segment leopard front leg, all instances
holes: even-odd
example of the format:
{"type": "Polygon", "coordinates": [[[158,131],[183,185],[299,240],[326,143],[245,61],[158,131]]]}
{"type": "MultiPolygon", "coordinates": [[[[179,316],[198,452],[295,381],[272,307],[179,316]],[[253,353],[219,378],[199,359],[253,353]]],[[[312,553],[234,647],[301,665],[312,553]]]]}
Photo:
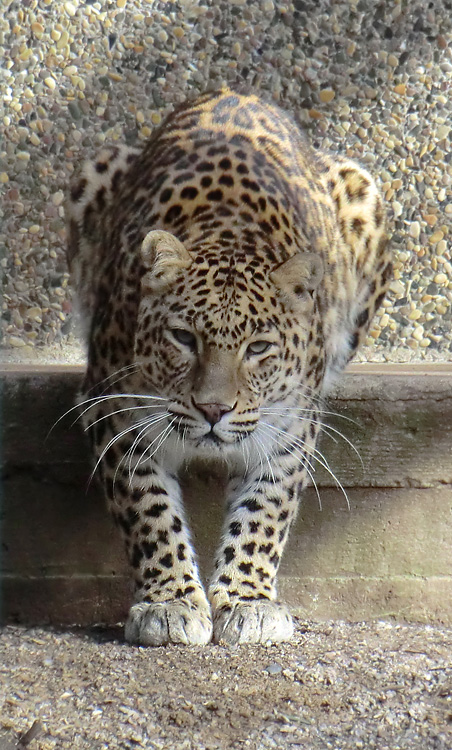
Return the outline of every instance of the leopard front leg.
{"type": "Polygon", "coordinates": [[[127,641],[146,646],[156,646],[172,643],[199,645],[208,643],[212,636],[212,623],[210,609],[200,578],[184,514],[179,483],[154,460],[150,460],[145,467],[134,467],[130,476],[123,464],[110,458],[111,469],[103,470],[105,485],[113,516],[122,530],[135,581],[135,604],[131,607],[125,627],[125,637],[127,641]]]}
{"type": "Polygon", "coordinates": [[[209,588],[209,598],[212,605],[214,624],[214,640],[232,645],[247,643],[262,643],[288,641],[293,633],[293,622],[287,607],[276,600],[276,577],[283,550],[288,537],[290,527],[296,515],[299,494],[306,481],[307,472],[303,467],[303,461],[295,457],[293,451],[287,450],[272,458],[272,473],[257,477],[231,493],[227,518],[221,545],[216,556],[215,569],[209,588]]]}

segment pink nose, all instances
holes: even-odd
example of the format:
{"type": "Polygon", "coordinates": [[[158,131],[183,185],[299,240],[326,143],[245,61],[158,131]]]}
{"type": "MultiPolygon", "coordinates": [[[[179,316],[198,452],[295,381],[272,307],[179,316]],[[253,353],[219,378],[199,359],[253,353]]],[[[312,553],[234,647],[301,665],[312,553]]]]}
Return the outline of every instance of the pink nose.
{"type": "Polygon", "coordinates": [[[198,403],[195,401],[196,408],[202,412],[208,422],[213,426],[220,421],[224,414],[231,411],[233,407],[224,404],[218,403],[198,403]]]}

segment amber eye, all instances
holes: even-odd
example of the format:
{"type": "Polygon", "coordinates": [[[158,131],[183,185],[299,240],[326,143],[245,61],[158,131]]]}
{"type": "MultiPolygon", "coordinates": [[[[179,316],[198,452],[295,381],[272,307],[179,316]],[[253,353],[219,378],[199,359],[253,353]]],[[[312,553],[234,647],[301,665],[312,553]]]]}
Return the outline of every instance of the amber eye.
{"type": "Polygon", "coordinates": [[[196,339],[195,335],[185,329],[175,328],[170,331],[174,339],[180,344],[194,351],[196,350],[196,339]]]}
{"type": "Polygon", "coordinates": [[[262,340],[260,341],[255,341],[250,343],[247,348],[247,352],[248,356],[256,356],[261,355],[268,351],[271,346],[271,342],[262,340]]]}

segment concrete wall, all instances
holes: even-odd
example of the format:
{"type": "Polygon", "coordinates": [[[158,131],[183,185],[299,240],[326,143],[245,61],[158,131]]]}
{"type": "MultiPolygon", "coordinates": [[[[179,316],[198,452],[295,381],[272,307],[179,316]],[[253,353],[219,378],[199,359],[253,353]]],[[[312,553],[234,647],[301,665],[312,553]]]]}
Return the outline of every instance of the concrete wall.
{"type": "MultiPolygon", "coordinates": [[[[351,507],[326,473],[318,472],[322,511],[314,489],[305,491],[299,516],[281,567],[280,594],[306,619],[342,618],[351,619],[395,617],[401,619],[452,623],[452,368],[444,365],[403,368],[386,365],[384,370],[368,365],[353,367],[330,403],[331,409],[354,421],[332,418],[329,424],[355,443],[364,466],[344,440],[324,439],[322,448],[345,489],[351,507]]],[[[103,500],[95,483],[86,489],[91,465],[80,425],[71,426],[71,417],[64,419],[46,436],[54,422],[72,405],[80,378],[79,368],[35,371],[5,369],[2,380],[3,394],[3,615],[5,620],[63,623],[115,622],[124,618],[130,598],[130,586],[120,538],[105,510],[103,500]]],[[[206,469],[186,478],[186,497],[204,572],[208,570],[223,509],[218,499],[219,478],[206,469]]]]}

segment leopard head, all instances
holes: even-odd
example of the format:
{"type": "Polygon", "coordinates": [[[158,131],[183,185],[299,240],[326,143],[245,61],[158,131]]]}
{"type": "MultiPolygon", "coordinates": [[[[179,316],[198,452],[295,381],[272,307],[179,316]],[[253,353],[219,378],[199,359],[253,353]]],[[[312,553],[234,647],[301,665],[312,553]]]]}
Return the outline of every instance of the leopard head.
{"type": "Polygon", "coordinates": [[[307,360],[308,337],[313,325],[316,291],[323,273],[321,262],[314,253],[297,253],[278,265],[260,258],[258,265],[251,255],[233,252],[226,258],[212,245],[189,251],[174,235],[155,229],[145,237],[141,249],[142,268],[141,291],[135,346],[135,356],[144,386],[149,392],[166,400],[168,416],[174,431],[184,437],[184,444],[218,451],[239,444],[255,431],[261,418],[262,409],[291,399],[299,390],[307,360]]]}

